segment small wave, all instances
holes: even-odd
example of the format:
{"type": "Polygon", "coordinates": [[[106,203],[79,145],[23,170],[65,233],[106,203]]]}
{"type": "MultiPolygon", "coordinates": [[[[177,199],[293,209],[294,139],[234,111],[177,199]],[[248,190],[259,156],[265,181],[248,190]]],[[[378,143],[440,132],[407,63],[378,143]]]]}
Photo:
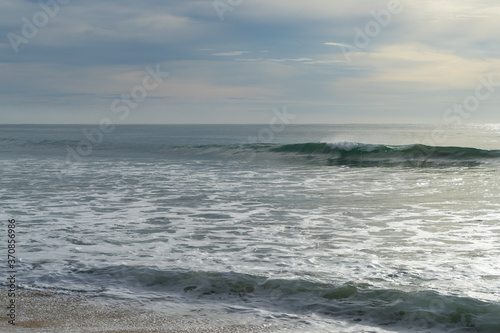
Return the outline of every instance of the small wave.
{"type": "Polygon", "coordinates": [[[306,155],[326,158],[329,164],[334,165],[367,166],[389,166],[393,165],[414,166],[420,166],[459,165],[472,166],[481,164],[487,159],[493,159],[500,158],[500,150],[484,150],[476,148],[462,147],[451,147],[429,146],[421,144],[403,145],[384,145],[345,142],[338,143],[308,143],[281,145],[270,150],[277,153],[287,154],[306,155]]]}
{"type": "MultiPolygon", "coordinates": [[[[394,166],[417,167],[477,166],[500,158],[500,150],[486,150],[469,147],[457,147],[431,146],[420,144],[396,145],[371,144],[352,142],[337,142],[333,143],[319,142],[314,142],[287,144],[265,143],[195,145],[187,146],[175,146],[160,142],[151,143],[129,142],[116,142],[106,141],[92,146],[93,151],[104,151],[110,156],[140,156],[144,154],[161,158],[167,156],[215,159],[229,159],[258,160],[259,156],[263,160],[271,160],[275,162],[283,162],[316,164],[323,165],[359,167],[390,167],[394,166]]],[[[25,149],[59,149],[64,155],[68,146],[75,148],[82,141],[74,140],[29,140],[9,138],[0,138],[0,147],[6,147],[21,151],[25,149]]]]}
{"type": "Polygon", "coordinates": [[[396,166],[411,167],[438,167],[461,166],[470,167],[479,165],[500,158],[500,150],[487,150],[465,147],[450,147],[430,146],[421,144],[403,145],[386,145],[349,142],[326,143],[322,142],[311,142],[309,143],[285,144],[253,144],[181,146],[165,150],[163,152],[175,151],[200,156],[245,158],[251,156],[251,160],[260,159],[294,163],[302,163],[337,166],[363,167],[392,167],[396,166]]]}
{"type": "Polygon", "coordinates": [[[442,330],[485,332],[500,332],[500,305],[471,298],[441,295],[433,291],[421,291],[411,292],[393,289],[376,289],[366,284],[352,282],[339,285],[301,279],[272,278],[232,272],[182,271],[167,271],[149,267],[131,267],[123,265],[91,269],[75,270],[66,276],[66,280],[72,280],[79,285],[92,284],[94,288],[100,285],[102,290],[111,288],[128,289],[130,295],[150,297],[154,294],[159,300],[166,295],[183,301],[224,304],[230,309],[235,305],[275,312],[294,313],[298,315],[311,314],[390,327],[401,327],[418,329],[431,327],[442,330]]]}
{"type": "Polygon", "coordinates": [[[0,138],[0,146],[6,146],[27,148],[32,147],[40,148],[47,147],[54,148],[58,148],[62,147],[63,148],[69,145],[74,145],[78,144],[81,140],[80,141],[76,140],[62,140],[42,139],[38,140],[34,139],[5,138],[0,138]]]}
{"type": "Polygon", "coordinates": [[[429,146],[421,144],[405,145],[383,145],[343,142],[340,143],[308,143],[283,145],[273,148],[272,151],[277,152],[309,154],[338,154],[345,158],[352,156],[371,156],[400,157],[423,156],[448,158],[453,159],[476,158],[496,158],[500,157],[500,150],[484,150],[475,148],[461,147],[449,147],[429,146]]]}

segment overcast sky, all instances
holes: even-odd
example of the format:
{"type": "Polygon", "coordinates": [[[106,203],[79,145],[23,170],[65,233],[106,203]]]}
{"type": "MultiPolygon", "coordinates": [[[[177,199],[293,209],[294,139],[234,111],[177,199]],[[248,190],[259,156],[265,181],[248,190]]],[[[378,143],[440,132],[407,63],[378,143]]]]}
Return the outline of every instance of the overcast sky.
{"type": "Polygon", "coordinates": [[[500,83],[500,72],[500,3],[495,0],[399,0],[382,1],[376,0],[181,0],[42,0],[43,6],[36,0],[0,0],[0,123],[97,123],[106,116],[116,123],[267,123],[274,115],[272,109],[286,107],[296,123],[440,123],[452,119],[469,122],[500,122],[500,83]],[[160,71],[158,83],[148,72],[147,66],[154,71],[160,71]],[[137,100],[120,101],[132,92],[137,100]],[[484,86],[484,80],[492,82],[489,86],[484,86]]]}

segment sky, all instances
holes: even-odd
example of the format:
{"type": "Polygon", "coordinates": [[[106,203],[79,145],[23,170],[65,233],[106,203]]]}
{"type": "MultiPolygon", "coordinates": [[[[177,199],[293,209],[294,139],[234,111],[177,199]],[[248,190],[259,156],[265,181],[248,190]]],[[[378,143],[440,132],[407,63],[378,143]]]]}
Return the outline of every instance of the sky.
{"type": "Polygon", "coordinates": [[[274,116],[273,110],[286,110],[295,123],[500,123],[500,3],[495,0],[306,0],[119,0],[0,0],[0,123],[94,124],[108,118],[117,124],[179,124],[268,123],[274,116]]]}

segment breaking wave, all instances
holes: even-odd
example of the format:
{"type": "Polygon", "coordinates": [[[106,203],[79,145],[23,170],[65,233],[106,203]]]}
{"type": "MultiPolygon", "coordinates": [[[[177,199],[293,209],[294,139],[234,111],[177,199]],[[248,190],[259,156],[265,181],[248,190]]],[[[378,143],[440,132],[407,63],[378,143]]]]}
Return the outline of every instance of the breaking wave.
{"type": "Polygon", "coordinates": [[[339,285],[303,279],[272,278],[232,272],[184,271],[167,271],[149,267],[110,266],[92,269],[76,270],[66,273],[62,281],[71,282],[86,289],[86,285],[94,289],[99,286],[100,291],[112,293],[112,289],[126,290],[135,295],[143,294],[149,299],[167,297],[187,301],[211,304],[218,301],[230,311],[236,307],[244,306],[250,309],[301,314],[310,314],[392,327],[401,327],[419,329],[432,327],[446,330],[476,332],[498,332],[500,328],[500,305],[467,297],[443,295],[431,290],[417,291],[406,291],[394,289],[376,289],[365,283],[350,282],[339,285]]]}

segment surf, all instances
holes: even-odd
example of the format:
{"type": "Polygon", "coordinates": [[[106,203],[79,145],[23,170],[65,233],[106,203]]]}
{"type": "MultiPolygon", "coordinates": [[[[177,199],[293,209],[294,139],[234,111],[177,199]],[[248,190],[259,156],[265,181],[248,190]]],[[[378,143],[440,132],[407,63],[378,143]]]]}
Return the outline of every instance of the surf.
{"type": "Polygon", "coordinates": [[[441,294],[431,290],[410,291],[395,289],[378,289],[366,283],[348,282],[340,284],[316,281],[302,278],[277,278],[233,272],[174,270],[165,270],[149,267],[131,267],[121,265],[79,270],[73,272],[83,285],[89,284],[95,287],[102,281],[110,281],[131,293],[147,290],[147,294],[160,298],[165,295],[183,302],[205,303],[210,304],[214,302],[222,304],[229,310],[243,306],[278,313],[284,312],[299,315],[314,314],[326,317],[373,324],[386,327],[411,329],[436,328],[444,330],[459,330],[464,329],[479,332],[497,332],[500,322],[498,315],[500,308],[498,304],[467,297],[441,294]]]}
{"type": "Polygon", "coordinates": [[[418,166],[422,167],[431,166],[461,165],[466,166],[473,166],[481,164],[488,160],[496,159],[500,158],[500,150],[486,150],[468,147],[440,146],[430,146],[421,144],[401,145],[366,144],[367,143],[345,142],[330,143],[320,142],[318,143],[306,143],[279,145],[270,149],[271,152],[278,153],[285,155],[296,155],[314,157],[326,159],[328,165],[369,166],[418,166]]]}

